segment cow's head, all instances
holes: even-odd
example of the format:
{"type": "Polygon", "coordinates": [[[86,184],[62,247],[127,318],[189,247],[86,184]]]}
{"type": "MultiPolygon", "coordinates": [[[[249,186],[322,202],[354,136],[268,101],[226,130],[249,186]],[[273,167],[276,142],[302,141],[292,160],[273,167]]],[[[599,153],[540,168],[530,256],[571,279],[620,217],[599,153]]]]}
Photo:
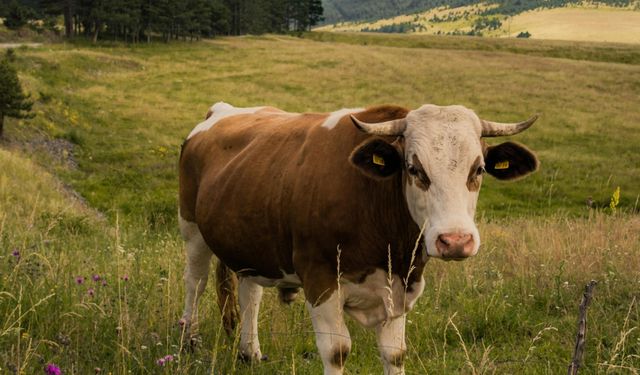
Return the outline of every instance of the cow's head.
{"type": "Polygon", "coordinates": [[[461,106],[446,106],[424,105],[418,109],[410,111],[406,118],[379,123],[366,123],[357,119],[357,114],[350,116],[357,127],[368,134],[384,136],[399,136],[395,142],[390,143],[381,137],[373,137],[356,148],[351,156],[351,162],[367,175],[373,178],[389,178],[397,173],[403,173],[404,191],[410,213],[414,221],[421,227],[425,225],[424,238],[428,256],[459,260],[476,254],[480,244],[479,232],[474,222],[474,216],[481,183],[485,172],[501,180],[512,180],[526,175],[538,169],[538,161],[535,155],[525,147],[517,143],[507,142],[494,146],[487,145],[481,138],[514,135],[528,128],[536,120],[537,116],[520,123],[497,123],[480,119],[473,111],[461,106]]]}

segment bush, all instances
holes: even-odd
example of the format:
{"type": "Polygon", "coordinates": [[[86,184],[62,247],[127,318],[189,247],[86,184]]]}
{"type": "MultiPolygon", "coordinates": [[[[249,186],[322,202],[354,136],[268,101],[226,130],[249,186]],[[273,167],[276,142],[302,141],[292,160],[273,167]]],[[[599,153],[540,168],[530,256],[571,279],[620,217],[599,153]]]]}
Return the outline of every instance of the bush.
{"type": "Polygon", "coordinates": [[[517,36],[517,38],[530,38],[531,36],[531,34],[527,31],[523,31],[525,32],[520,32],[517,36]]]}

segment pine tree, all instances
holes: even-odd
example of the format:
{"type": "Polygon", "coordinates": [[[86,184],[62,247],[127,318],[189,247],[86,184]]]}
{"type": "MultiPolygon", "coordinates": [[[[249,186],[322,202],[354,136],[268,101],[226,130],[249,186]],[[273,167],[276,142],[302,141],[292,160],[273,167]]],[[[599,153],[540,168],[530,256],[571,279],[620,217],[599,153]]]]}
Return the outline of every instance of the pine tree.
{"type": "Polygon", "coordinates": [[[4,121],[4,117],[21,118],[32,118],[30,112],[33,102],[29,100],[30,96],[24,93],[18,78],[17,72],[10,62],[8,58],[5,58],[0,61],[0,139],[3,135],[4,121]]]}
{"type": "Polygon", "coordinates": [[[15,0],[9,4],[7,11],[6,19],[4,21],[4,25],[8,28],[13,30],[18,29],[26,24],[28,20],[27,10],[15,0]]]}

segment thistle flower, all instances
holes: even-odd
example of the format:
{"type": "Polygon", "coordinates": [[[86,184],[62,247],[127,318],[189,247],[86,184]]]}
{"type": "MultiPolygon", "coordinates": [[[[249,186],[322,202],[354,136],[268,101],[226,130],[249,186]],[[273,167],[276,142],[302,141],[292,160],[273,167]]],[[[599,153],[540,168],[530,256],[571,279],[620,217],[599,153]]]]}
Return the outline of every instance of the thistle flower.
{"type": "Polygon", "coordinates": [[[161,358],[159,358],[156,362],[156,364],[160,366],[163,366],[170,362],[174,360],[174,356],[170,354],[169,354],[161,358]]]}
{"type": "Polygon", "coordinates": [[[123,281],[127,282],[129,279],[129,277],[126,273],[122,278],[123,281]]]}
{"type": "Polygon", "coordinates": [[[101,277],[99,275],[95,274],[93,275],[92,276],[92,280],[95,282],[97,282],[101,280],[101,277]]]}
{"type": "Polygon", "coordinates": [[[14,249],[12,252],[12,256],[18,259],[20,258],[20,253],[18,249],[14,249]]]}
{"type": "Polygon", "coordinates": [[[80,276],[77,276],[75,280],[78,285],[83,284],[84,280],[84,277],[80,276]]]}
{"type": "Polygon", "coordinates": [[[45,374],[48,375],[62,375],[62,373],[59,367],[56,365],[52,363],[48,363],[45,367],[44,370],[45,374]]]}
{"type": "Polygon", "coordinates": [[[95,293],[94,289],[93,288],[89,288],[87,291],[87,294],[91,297],[93,297],[95,293]]]}

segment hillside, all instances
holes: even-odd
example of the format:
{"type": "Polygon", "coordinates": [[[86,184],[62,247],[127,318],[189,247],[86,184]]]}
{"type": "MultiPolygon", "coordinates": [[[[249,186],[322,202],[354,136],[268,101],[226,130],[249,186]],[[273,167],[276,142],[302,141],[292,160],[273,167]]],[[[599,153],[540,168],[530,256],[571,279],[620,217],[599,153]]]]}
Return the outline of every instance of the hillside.
{"type": "Polygon", "coordinates": [[[504,7],[499,4],[480,3],[461,7],[440,7],[421,12],[372,21],[345,22],[316,28],[315,31],[344,32],[365,32],[404,33],[434,35],[469,35],[499,37],[516,37],[526,34],[528,38],[603,42],[640,43],[640,3],[624,7],[587,4],[573,5],[557,8],[537,8],[512,14],[506,13],[504,7]]]}
{"type": "MultiPolygon", "coordinates": [[[[353,21],[369,21],[395,17],[401,15],[408,15],[440,7],[453,8],[484,3],[495,5],[497,10],[486,14],[493,14],[514,15],[526,11],[541,8],[553,8],[585,3],[583,0],[533,0],[523,1],[501,0],[382,0],[323,0],[325,23],[330,24],[353,21]]],[[[601,0],[596,3],[619,7],[628,7],[638,0],[601,0]]]]}
{"type": "MultiPolygon", "coordinates": [[[[291,111],[325,111],[390,102],[413,108],[425,103],[460,104],[473,108],[482,118],[512,122],[540,112],[540,120],[527,132],[511,138],[534,149],[542,162],[539,173],[511,184],[487,178],[483,184],[477,216],[483,243],[479,255],[465,262],[428,262],[425,293],[407,319],[407,374],[533,374],[566,372],[575,339],[577,308],[584,284],[592,279],[600,280],[590,310],[584,373],[615,373],[619,370],[640,371],[640,309],[637,304],[640,266],[639,168],[640,112],[636,106],[640,91],[640,46],[525,40],[313,32],[300,38],[277,36],[222,38],[200,42],[144,45],[70,43],[15,50],[21,78],[36,100],[34,120],[6,121],[6,139],[0,146],[0,373],[39,374],[46,363],[57,363],[65,374],[230,374],[321,373],[321,365],[303,297],[288,306],[279,305],[275,290],[266,290],[260,317],[260,340],[269,361],[251,366],[237,360],[237,336],[228,340],[222,331],[213,290],[209,285],[200,305],[202,344],[188,351],[178,321],[182,310],[184,250],[176,225],[177,161],[181,142],[214,101],[224,100],[238,106],[272,105],[291,111]],[[615,188],[620,187],[620,202],[615,212],[608,207],[615,188]],[[160,365],[157,360],[169,354],[174,360],[160,365]],[[74,189],[85,200],[74,199],[74,189]]],[[[374,333],[348,321],[354,344],[346,367],[350,373],[381,373],[374,333]]]]}

